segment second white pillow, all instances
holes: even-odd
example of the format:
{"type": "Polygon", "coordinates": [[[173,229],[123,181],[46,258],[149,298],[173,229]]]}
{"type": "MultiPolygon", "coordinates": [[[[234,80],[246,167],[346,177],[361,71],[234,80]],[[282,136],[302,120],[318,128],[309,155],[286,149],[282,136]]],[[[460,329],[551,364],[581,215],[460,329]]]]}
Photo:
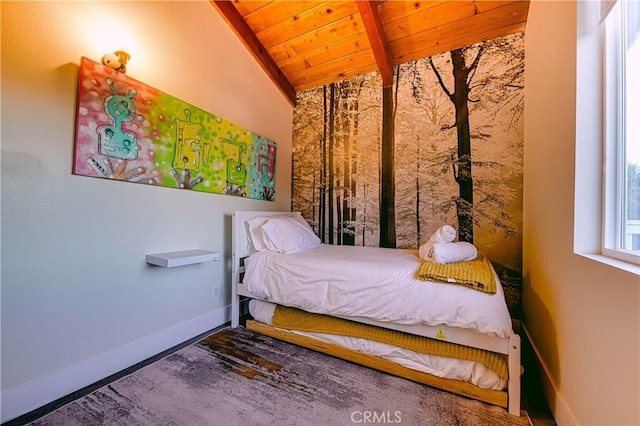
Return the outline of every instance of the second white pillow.
{"type": "Polygon", "coordinates": [[[300,217],[273,217],[266,221],[261,227],[263,237],[263,241],[267,249],[273,251],[290,254],[299,252],[315,248],[321,245],[319,237],[314,234],[311,228],[304,218],[300,217]]]}

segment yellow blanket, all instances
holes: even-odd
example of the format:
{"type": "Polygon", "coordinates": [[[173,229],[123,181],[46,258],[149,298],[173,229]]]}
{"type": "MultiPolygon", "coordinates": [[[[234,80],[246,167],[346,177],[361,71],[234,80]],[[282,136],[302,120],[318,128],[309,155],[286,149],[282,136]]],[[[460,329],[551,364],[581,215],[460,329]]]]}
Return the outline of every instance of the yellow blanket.
{"type": "Polygon", "coordinates": [[[506,356],[501,354],[439,340],[414,335],[394,330],[386,329],[370,325],[319,314],[315,314],[293,308],[277,305],[271,325],[280,328],[300,331],[339,335],[366,339],[388,344],[421,353],[480,362],[507,381],[508,369],[506,356]]]}
{"type": "Polygon", "coordinates": [[[417,279],[441,283],[458,284],[467,286],[473,289],[492,294],[496,294],[496,281],[489,260],[480,252],[475,260],[469,261],[456,262],[445,264],[439,264],[429,261],[423,261],[418,270],[416,276],[417,279]]]}

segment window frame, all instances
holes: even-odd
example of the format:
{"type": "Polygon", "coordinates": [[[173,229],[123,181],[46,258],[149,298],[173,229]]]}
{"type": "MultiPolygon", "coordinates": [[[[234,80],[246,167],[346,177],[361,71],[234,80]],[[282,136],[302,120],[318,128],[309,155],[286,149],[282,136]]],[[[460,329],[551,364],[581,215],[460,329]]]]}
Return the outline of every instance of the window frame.
{"type": "Polygon", "coordinates": [[[603,137],[603,211],[601,249],[602,255],[640,266],[640,253],[625,249],[623,243],[626,232],[627,167],[626,154],[626,61],[625,1],[618,0],[601,22],[602,61],[603,137]]]}

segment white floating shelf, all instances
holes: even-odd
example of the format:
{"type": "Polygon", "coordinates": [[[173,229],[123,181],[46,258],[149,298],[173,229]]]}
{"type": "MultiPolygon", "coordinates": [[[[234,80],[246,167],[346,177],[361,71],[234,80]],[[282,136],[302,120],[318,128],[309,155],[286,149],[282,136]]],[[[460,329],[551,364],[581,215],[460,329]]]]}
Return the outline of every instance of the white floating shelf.
{"type": "Polygon", "coordinates": [[[146,263],[154,265],[168,268],[192,264],[220,261],[220,253],[197,249],[190,250],[150,254],[146,255],[146,263]]]}

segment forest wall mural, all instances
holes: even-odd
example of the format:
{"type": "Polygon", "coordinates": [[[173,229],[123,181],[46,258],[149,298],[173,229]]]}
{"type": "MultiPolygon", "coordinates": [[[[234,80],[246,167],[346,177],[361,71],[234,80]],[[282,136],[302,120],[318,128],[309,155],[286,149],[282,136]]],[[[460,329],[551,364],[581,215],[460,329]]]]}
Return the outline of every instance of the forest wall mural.
{"type": "Polygon", "coordinates": [[[524,95],[524,34],[521,32],[396,66],[394,87],[383,89],[379,73],[370,73],[300,93],[294,114],[293,143],[292,210],[302,212],[324,243],[417,249],[440,226],[448,224],[458,230],[458,240],[471,242],[489,257],[501,279],[512,316],[520,318],[522,254],[523,117],[524,95]]]}

